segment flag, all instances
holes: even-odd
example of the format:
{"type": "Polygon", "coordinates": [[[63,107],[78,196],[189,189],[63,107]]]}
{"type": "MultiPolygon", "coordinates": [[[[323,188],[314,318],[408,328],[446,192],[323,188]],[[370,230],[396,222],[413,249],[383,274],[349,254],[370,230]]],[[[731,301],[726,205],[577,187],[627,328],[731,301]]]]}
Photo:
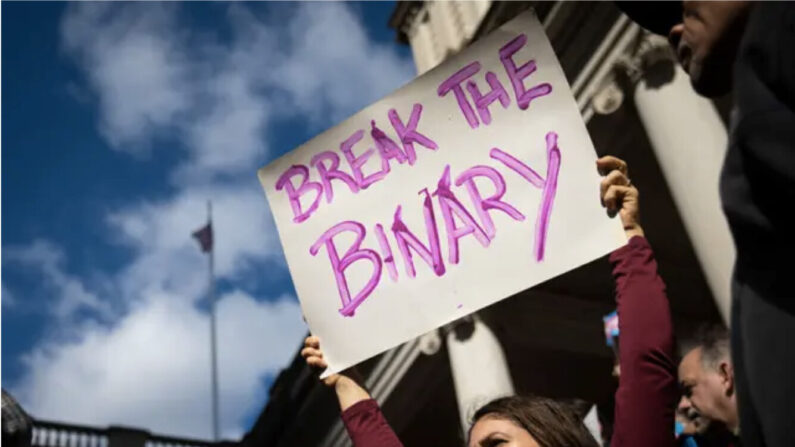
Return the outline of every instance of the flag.
{"type": "Polygon", "coordinates": [[[607,315],[603,317],[604,329],[606,341],[608,347],[614,347],[615,341],[619,335],[619,318],[616,310],[607,315]]]}
{"type": "Polygon", "coordinates": [[[196,238],[200,245],[202,252],[205,253],[212,251],[213,245],[213,236],[212,225],[209,221],[206,225],[192,234],[193,237],[196,238]]]}

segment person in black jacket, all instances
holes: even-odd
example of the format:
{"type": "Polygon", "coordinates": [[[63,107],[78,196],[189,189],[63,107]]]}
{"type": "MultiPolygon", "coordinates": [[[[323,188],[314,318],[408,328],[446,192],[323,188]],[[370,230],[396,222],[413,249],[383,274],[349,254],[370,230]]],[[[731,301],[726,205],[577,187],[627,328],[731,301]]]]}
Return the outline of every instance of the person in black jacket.
{"type": "Polygon", "coordinates": [[[795,206],[795,2],[686,2],[617,2],[618,6],[640,25],[658,34],[666,34],[695,90],[703,96],[718,96],[733,89],[735,102],[731,123],[728,148],[720,181],[721,200],[737,249],[737,257],[732,282],[732,355],[736,376],[742,441],[745,446],[795,446],[795,328],[795,286],[789,276],[795,269],[795,210],[789,209],[795,206]]]}

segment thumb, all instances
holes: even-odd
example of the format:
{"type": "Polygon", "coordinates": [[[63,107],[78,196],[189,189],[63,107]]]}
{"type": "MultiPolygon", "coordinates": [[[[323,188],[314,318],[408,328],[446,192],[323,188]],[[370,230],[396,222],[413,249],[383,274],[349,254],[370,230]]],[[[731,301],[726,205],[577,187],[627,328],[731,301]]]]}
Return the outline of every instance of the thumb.
{"type": "Polygon", "coordinates": [[[339,374],[336,373],[329,376],[322,380],[324,384],[325,385],[331,387],[335,385],[340,378],[339,374]]]}

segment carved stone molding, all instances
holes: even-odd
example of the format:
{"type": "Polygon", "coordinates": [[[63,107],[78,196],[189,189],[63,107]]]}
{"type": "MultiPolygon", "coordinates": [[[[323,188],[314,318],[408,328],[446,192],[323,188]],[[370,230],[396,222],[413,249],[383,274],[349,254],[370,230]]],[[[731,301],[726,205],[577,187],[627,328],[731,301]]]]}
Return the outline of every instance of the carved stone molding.
{"type": "Polygon", "coordinates": [[[666,69],[676,63],[676,58],[666,38],[661,36],[652,34],[644,31],[640,37],[632,52],[619,59],[616,64],[616,69],[623,73],[634,84],[645,78],[656,77],[659,71],[663,71],[671,75],[668,80],[672,78],[673,71],[666,69]]]}
{"type": "Polygon", "coordinates": [[[419,349],[423,354],[428,355],[432,355],[437,353],[440,349],[442,344],[442,340],[438,329],[436,329],[424,334],[419,337],[419,349]]]}
{"type": "Polygon", "coordinates": [[[613,113],[622,105],[627,95],[631,95],[636,85],[641,81],[651,87],[658,87],[666,84],[673,79],[674,69],[676,62],[675,56],[666,38],[643,31],[639,35],[636,43],[630,47],[630,51],[617,59],[611,71],[603,80],[591,99],[591,105],[595,113],[604,115],[613,113]]]}

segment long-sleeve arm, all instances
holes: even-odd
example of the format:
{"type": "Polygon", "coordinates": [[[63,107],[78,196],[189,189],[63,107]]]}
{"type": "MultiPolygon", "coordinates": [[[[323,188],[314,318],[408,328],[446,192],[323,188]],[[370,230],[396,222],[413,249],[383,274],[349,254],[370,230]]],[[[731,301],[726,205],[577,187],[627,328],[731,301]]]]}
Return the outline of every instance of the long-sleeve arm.
{"type": "Polygon", "coordinates": [[[373,399],[368,399],[356,403],[343,411],[341,417],[348,433],[355,447],[403,447],[401,442],[384,417],[377,402],[373,399]]]}
{"type": "Polygon", "coordinates": [[[614,432],[611,444],[615,447],[633,447],[637,446],[664,447],[674,446],[674,412],[678,395],[675,375],[674,354],[674,340],[670,310],[664,284],[657,272],[657,265],[650,246],[645,238],[637,236],[630,239],[628,244],[611,254],[610,259],[616,284],[619,321],[619,359],[621,371],[616,398],[614,432]]]}

